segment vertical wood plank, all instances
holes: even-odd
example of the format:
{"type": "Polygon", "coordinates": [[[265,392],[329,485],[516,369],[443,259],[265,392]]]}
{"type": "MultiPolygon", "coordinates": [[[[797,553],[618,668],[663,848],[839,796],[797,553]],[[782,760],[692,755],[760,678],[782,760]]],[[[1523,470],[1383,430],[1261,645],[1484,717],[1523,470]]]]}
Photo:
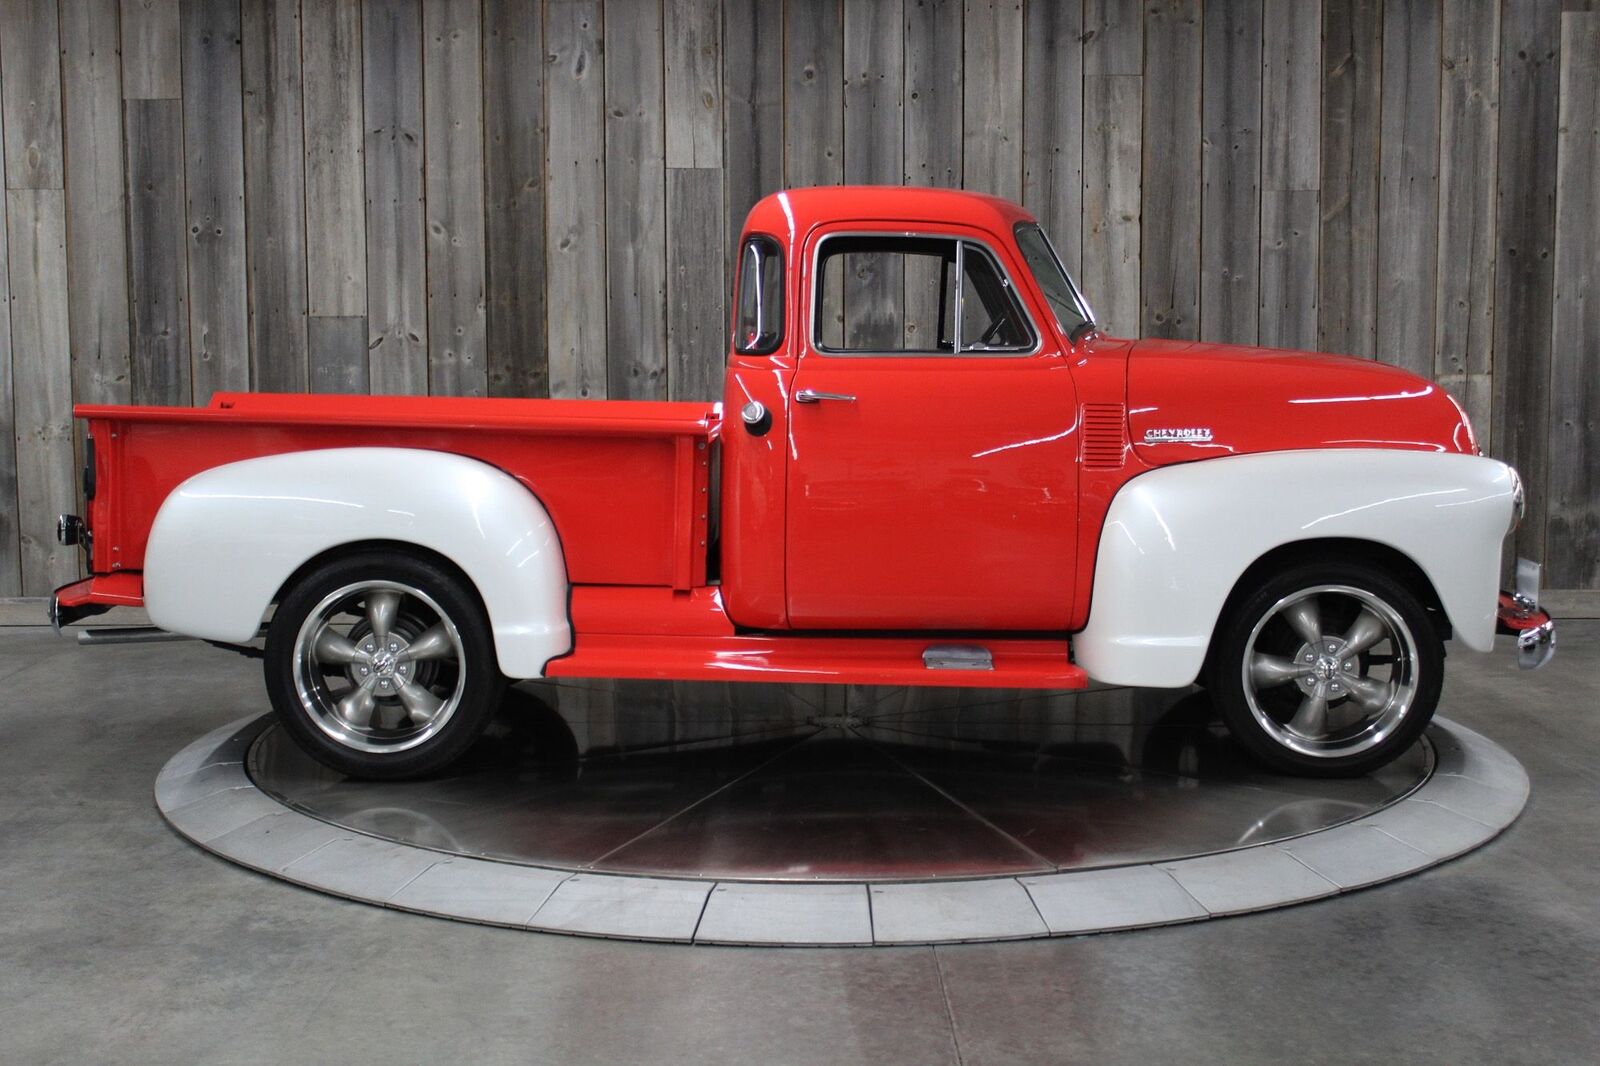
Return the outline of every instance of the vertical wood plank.
{"type": "Polygon", "coordinates": [[[428,255],[429,390],[432,394],[478,396],[487,394],[481,31],[478,5],[455,1],[424,4],[425,167],[428,255]]]}
{"type": "Polygon", "coordinates": [[[79,403],[127,403],[129,398],[129,302],[123,167],[123,138],[116,0],[84,0],[60,8],[68,248],[68,302],[74,396],[79,403]]]}
{"type": "Polygon", "coordinates": [[[1324,0],[1323,11],[1321,163],[1321,224],[1319,237],[1318,318],[1318,347],[1325,351],[1372,357],[1375,344],[1377,219],[1382,37],[1381,0],[1324,0]]]}
{"type": "Polygon", "coordinates": [[[1077,275],[1081,264],[1083,133],[1083,24],[1080,4],[1029,3],[1025,7],[1023,145],[1024,164],[1022,202],[1040,221],[1070,273],[1077,275]]]}
{"type": "Polygon", "coordinates": [[[903,12],[901,0],[845,0],[844,70],[844,180],[851,184],[899,184],[904,174],[904,125],[901,96],[905,75],[903,12]]]}
{"type": "MultiPolygon", "coordinates": [[[[680,111],[700,109],[698,98],[675,106],[663,98],[663,35],[660,8],[607,0],[608,48],[628,61],[607,65],[605,76],[606,286],[607,395],[614,398],[663,399],[667,396],[666,134],[675,124],[689,141],[700,124],[698,117],[683,117],[680,111]]],[[[703,253],[718,258],[722,249],[708,246],[703,253]]]]}
{"type": "Polygon", "coordinates": [[[185,0],[182,10],[183,102],[185,181],[188,217],[189,327],[192,398],[197,405],[207,404],[215,391],[246,391],[250,386],[248,285],[244,207],[244,156],[241,110],[231,104],[241,99],[240,21],[237,0],[185,0]]]}
{"type": "Polygon", "coordinates": [[[1240,0],[1236,3],[1207,5],[1204,14],[1202,139],[1201,338],[1214,342],[1256,343],[1258,339],[1259,293],[1259,211],[1262,12],[1259,0],[1240,0]]]}
{"type": "Polygon", "coordinates": [[[1379,294],[1375,353],[1381,359],[1431,377],[1433,368],[1438,222],[1440,15],[1437,3],[1385,4],[1378,248],[1379,294]]]}
{"type": "MultiPolygon", "coordinates": [[[[846,0],[844,8],[845,31],[844,148],[845,181],[850,184],[898,184],[904,172],[904,125],[901,99],[904,83],[904,25],[902,4],[896,0],[846,0]]],[[[866,348],[899,346],[904,338],[905,277],[900,256],[862,256],[857,262],[861,267],[845,278],[844,298],[849,328],[846,345],[866,348]]]]}
{"type": "MultiPolygon", "coordinates": [[[[963,0],[904,0],[903,178],[907,185],[960,188],[963,181],[963,146],[964,21],[963,0]]],[[[899,342],[913,348],[924,346],[923,337],[937,334],[938,302],[919,298],[926,293],[939,291],[940,266],[921,258],[902,263],[905,289],[903,331],[899,342]]]]}
{"type": "Polygon", "coordinates": [[[791,187],[837,184],[843,180],[843,53],[841,0],[790,0],[785,5],[784,111],[786,184],[791,187]]]}
{"type": "Polygon", "coordinates": [[[783,22],[755,4],[736,3],[725,6],[724,17],[723,81],[724,85],[724,182],[726,246],[725,275],[731,277],[737,252],[733,244],[751,207],[764,196],[783,188],[783,81],[774,73],[783,70],[783,22]]]}
{"type": "Polygon", "coordinates": [[[1127,75],[1086,75],[1084,82],[1085,118],[1082,277],[1083,287],[1103,327],[1110,332],[1136,336],[1141,320],[1140,277],[1141,131],[1142,77],[1127,75]]]}
{"type": "Polygon", "coordinates": [[[262,391],[305,391],[307,384],[305,201],[303,168],[283,165],[284,160],[303,160],[302,92],[298,0],[254,0],[241,5],[241,70],[245,135],[247,258],[250,312],[250,353],[253,387],[262,391]]]}
{"type": "Polygon", "coordinates": [[[76,551],[56,545],[55,516],[77,501],[73,459],[68,314],[64,292],[67,284],[65,195],[62,189],[19,189],[6,191],[17,498],[17,514],[23,596],[42,596],[79,575],[76,551]]]}
{"type": "Polygon", "coordinates": [[[1266,0],[1263,11],[1262,100],[1262,187],[1270,190],[1302,190],[1320,187],[1320,139],[1311,133],[1320,127],[1320,82],[1321,0],[1266,0]]]}
{"type": "Polygon", "coordinates": [[[1468,0],[1444,0],[1442,23],[1442,84],[1439,185],[1438,281],[1436,303],[1434,375],[1464,405],[1482,442],[1492,439],[1492,364],[1494,305],[1495,174],[1484,162],[1493,157],[1497,140],[1498,108],[1499,11],[1468,0]]]}
{"type": "Polygon", "coordinates": [[[1141,285],[1142,307],[1141,334],[1146,336],[1197,339],[1199,319],[1201,184],[1200,176],[1201,16],[1200,0],[1162,0],[1149,4],[1145,22],[1148,59],[1144,95],[1141,285]]]}
{"type": "MultiPolygon", "coordinates": [[[[367,319],[370,386],[376,394],[426,394],[428,337],[423,158],[422,37],[420,6],[410,0],[365,0],[362,29],[365,190],[366,197],[367,319]]],[[[485,56],[489,71],[501,71],[496,42],[492,38],[485,56]]],[[[491,143],[490,164],[505,154],[503,146],[491,143]]],[[[504,186],[491,184],[490,197],[504,186]]],[[[491,114],[499,97],[490,95],[491,114]]],[[[491,169],[491,178],[505,171],[491,169]]],[[[491,89],[504,83],[491,80],[491,89]]],[[[541,110],[536,95],[534,112],[541,110]]],[[[497,214],[490,221],[504,222],[497,214]]]]}
{"type": "Polygon", "coordinates": [[[1541,0],[1505,0],[1501,33],[1500,106],[1504,119],[1498,129],[1493,397],[1493,454],[1517,467],[1527,486],[1527,514],[1506,554],[1545,560],[1550,454],[1550,397],[1555,183],[1559,72],[1559,12],[1541,0]]]}
{"type": "Polygon", "coordinates": [[[1318,191],[1263,189],[1261,211],[1262,244],[1260,262],[1260,343],[1266,346],[1306,350],[1315,348],[1317,340],[1318,191]]]}
{"type": "Polygon", "coordinates": [[[318,393],[368,393],[370,384],[367,348],[367,325],[364,316],[313,316],[308,319],[308,346],[310,357],[310,389],[318,393]]]}
{"type": "Polygon", "coordinates": [[[308,314],[315,316],[363,316],[366,312],[366,281],[364,195],[361,12],[359,0],[302,0],[303,79],[306,102],[305,127],[306,234],[308,267],[308,314]]]}
{"type": "Polygon", "coordinates": [[[558,397],[605,397],[607,385],[606,308],[595,295],[605,290],[604,74],[601,47],[601,10],[597,0],[548,0],[545,24],[546,52],[545,106],[548,124],[546,269],[550,395],[558,397]]]}
{"type": "Polygon", "coordinates": [[[179,32],[180,20],[179,0],[121,0],[122,81],[124,99],[177,99],[181,94],[180,85],[181,57],[179,32]]]}
{"type": "Polygon", "coordinates": [[[63,189],[64,179],[62,113],[60,90],[58,16],[56,0],[8,0],[0,6],[0,107],[3,111],[5,147],[5,186],[10,189],[63,189]]]}
{"type": "MultiPolygon", "coordinates": [[[[962,184],[963,96],[963,0],[904,0],[905,25],[904,50],[905,84],[903,95],[904,151],[903,182],[918,186],[958,187],[962,184]]],[[[1055,5],[1033,5],[1054,11],[1055,5]]]]}
{"type": "Polygon", "coordinates": [[[963,187],[1015,200],[1022,198],[1022,6],[1019,0],[966,0],[963,30],[963,121],[962,125],[963,187]]]}
{"type": "Polygon", "coordinates": [[[1143,48],[1142,5],[1138,0],[1083,0],[1083,29],[1085,74],[1090,76],[1107,75],[1141,75],[1145,69],[1143,48]]]}
{"type": "MultiPolygon", "coordinates": [[[[717,0],[665,0],[664,30],[666,121],[666,165],[673,167],[719,168],[722,164],[721,3],[717,0]]],[[[622,18],[629,20],[655,18],[637,7],[622,18]]],[[[622,28],[618,20],[609,20],[608,29],[622,28]]]]}
{"type": "Polygon", "coordinates": [[[1556,163],[1554,290],[1552,340],[1550,454],[1562,459],[1551,466],[1549,484],[1548,583],[1560,587],[1594,588],[1600,581],[1600,380],[1593,361],[1600,348],[1600,12],[1571,12],[1561,15],[1559,114],[1556,163]]]}
{"type": "MultiPolygon", "coordinates": [[[[12,332],[11,325],[12,288],[10,281],[8,222],[7,211],[0,207],[0,595],[14,597],[22,595],[18,485],[16,410],[14,404],[12,332]]],[[[0,109],[0,174],[4,173],[5,142],[3,109],[0,109]]]]}
{"type": "Polygon", "coordinates": [[[722,246],[721,170],[710,168],[667,168],[668,233],[668,308],[667,325],[669,398],[676,400],[716,400],[720,395],[726,321],[721,257],[709,252],[722,246]]]}
{"type": "Polygon", "coordinates": [[[484,7],[484,90],[487,329],[488,389],[490,396],[539,397],[549,395],[548,368],[545,354],[544,205],[543,25],[540,11],[529,12],[520,0],[486,0],[484,7]]]}
{"type": "Polygon", "coordinates": [[[182,170],[173,164],[183,156],[181,101],[174,99],[126,100],[124,122],[127,141],[127,179],[129,282],[132,298],[131,398],[136,404],[187,405],[191,400],[188,324],[188,286],[182,170]]]}
{"type": "Polygon", "coordinates": [[[668,395],[675,399],[712,400],[719,397],[726,335],[723,220],[721,48],[721,4],[716,0],[665,0],[666,155],[667,339],[668,395]]]}
{"type": "Polygon", "coordinates": [[[1317,342],[1318,195],[1320,180],[1320,139],[1309,134],[1320,125],[1320,60],[1321,18],[1320,3],[1303,0],[1267,0],[1263,10],[1262,117],[1262,180],[1259,339],[1263,345],[1307,349],[1317,342]]]}
{"type": "Polygon", "coordinates": [[[1143,48],[1142,5],[1134,0],[1086,0],[1084,8],[1084,126],[1082,256],[1081,272],[1084,288],[1103,326],[1112,332],[1136,335],[1141,319],[1140,274],[1140,231],[1142,146],[1143,48]]]}

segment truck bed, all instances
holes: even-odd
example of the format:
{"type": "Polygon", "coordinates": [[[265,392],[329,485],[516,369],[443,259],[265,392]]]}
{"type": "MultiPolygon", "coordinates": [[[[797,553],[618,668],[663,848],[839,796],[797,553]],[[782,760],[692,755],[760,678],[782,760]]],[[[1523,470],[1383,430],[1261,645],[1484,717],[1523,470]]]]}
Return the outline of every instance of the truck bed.
{"type": "Polygon", "coordinates": [[[123,574],[142,570],[146,539],[158,509],[173,489],[194,474],[227,463],[268,455],[327,448],[381,446],[437,450],[479,459],[512,475],[541,501],[558,529],[572,584],[691,588],[706,582],[710,447],[719,427],[719,407],[709,403],[353,396],[222,393],[205,408],[78,406],[74,414],[87,422],[93,443],[94,484],[105,487],[88,502],[95,574],[123,574]]]}

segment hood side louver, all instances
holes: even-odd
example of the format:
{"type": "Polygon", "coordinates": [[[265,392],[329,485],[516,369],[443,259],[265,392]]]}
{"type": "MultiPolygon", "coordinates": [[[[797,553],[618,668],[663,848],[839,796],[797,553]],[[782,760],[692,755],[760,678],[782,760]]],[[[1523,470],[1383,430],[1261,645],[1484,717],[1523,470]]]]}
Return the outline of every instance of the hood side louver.
{"type": "Polygon", "coordinates": [[[1085,467],[1095,469],[1112,469],[1121,467],[1124,463],[1127,440],[1124,406],[1119,404],[1084,404],[1082,413],[1083,459],[1085,467]]]}

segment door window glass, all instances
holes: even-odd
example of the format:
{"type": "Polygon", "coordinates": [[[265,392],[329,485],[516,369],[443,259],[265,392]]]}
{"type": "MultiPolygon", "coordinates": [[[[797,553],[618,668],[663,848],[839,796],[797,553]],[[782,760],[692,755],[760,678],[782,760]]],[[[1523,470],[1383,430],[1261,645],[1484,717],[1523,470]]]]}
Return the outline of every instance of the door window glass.
{"type": "Polygon", "coordinates": [[[1009,283],[986,251],[971,242],[963,242],[960,345],[963,352],[1014,352],[1032,349],[1033,341],[1019,304],[1010,290],[1009,283]]]}
{"type": "Polygon", "coordinates": [[[1002,270],[982,245],[953,238],[885,235],[843,235],[826,238],[821,246],[814,298],[814,345],[823,352],[846,355],[933,355],[962,353],[1023,353],[1033,350],[1035,335],[1002,270]]]}

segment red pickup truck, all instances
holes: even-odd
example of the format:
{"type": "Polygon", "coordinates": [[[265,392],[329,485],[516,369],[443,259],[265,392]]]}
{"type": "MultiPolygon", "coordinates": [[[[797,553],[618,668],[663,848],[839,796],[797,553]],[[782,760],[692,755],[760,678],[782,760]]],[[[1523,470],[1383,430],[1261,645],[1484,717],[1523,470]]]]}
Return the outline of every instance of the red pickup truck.
{"type": "Polygon", "coordinates": [[[83,517],[62,516],[61,540],[85,547],[88,578],[57,591],[50,608],[57,627],[116,604],[145,605],[156,628],[242,648],[264,633],[266,689],[286,729],[321,762],[356,776],[397,777],[434,771],[461,754],[485,726],[507,678],[588,677],[1049,688],[1207,685],[1238,741],[1273,768],[1309,774],[1357,774],[1378,767],[1415,741],[1440,700],[1445,639],[1488,651],[1496,631],[1517,630],[1525,663],[1549,658],[1554,626],[1537,605],[1537,566],[1515,595],[1498,591],[1502,542],[1522,511],[1522,486],[1511,468],[1480,455],[1468,417],[1441,387],[1396,368],[1357,359],[1233,346],[1105,337],[1037,221],[1014,203],[959,191],[832,187],[778,192],[753,208],[741,237],[722,403],[219,394],[206,408],[77,407],[90,439],[83,517]]]}

